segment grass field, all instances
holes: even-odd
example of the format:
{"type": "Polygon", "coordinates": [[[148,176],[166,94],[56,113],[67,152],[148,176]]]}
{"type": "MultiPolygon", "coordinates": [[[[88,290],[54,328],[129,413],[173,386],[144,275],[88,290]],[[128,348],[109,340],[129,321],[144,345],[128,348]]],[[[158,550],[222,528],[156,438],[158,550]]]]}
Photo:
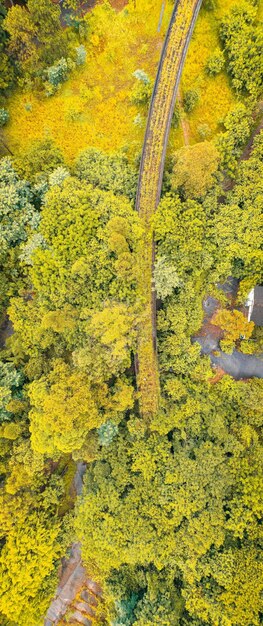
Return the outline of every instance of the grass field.
{"type": "Polygon", "coordinates": [[[141,0],[134,9],[133,3],[117,14],[114,10],[105,10],[100,4],[92,12],[92,26],[94,32],[85,43],[88,54],[86,64],[72,74],[57,95],[49,98],[37,94],[17,92],[11,99],[9,105],[11,120],[6,130],[8,145],[15,151],[26,148],[33,140],[48,136],[53,138],[55,142],[62,150],[67,161],[71,161],[81,150],[88,146],[95,146],[111,153],[128,145],[132,153],[136,154],[141,147],[144,131],[143,125],[134,125],[134,119],[138,113],[137,107],[130,103],[130,93],[136,79],[131,75],[137,69],[144,69],[151,77],[155,76],[163,39],[168,23],[172,5],[167,3],[160,32],[157,31],[162,3],[162,0],[141,0]]]}
{"type": "MultiPolygon", "coordinates": [[[[125,148],[132,158],[140,152],[144,134],[144,121],[140,124],[133,123],[141,109],[131,103],[130,96],[135,80],[132,74],[137,69],[143,69],[154,79],[165,33],[173,5],[166,0],[164,15],[160,31],[158,29],[162,0],[141,0],[134,5],[133,0],[120,12],[98,5],[87,17],[91,22],[93,32],[85,43],[87,51],[87,63],[81,68],[74,71],[57,95],[48,98],[44,95],[16,92],[9,101],[10,121],[4,134],[9,147],[15,152],[26,149],[34,139],[52,137],[64,154],[66,160],[69,164],[81,150],[88,146],[95,146],[108,152],[113,152],[125,148]]],[[[207,76],[205,68],[208,59],[219,44],[218,27],[223,14],[236,4],[238,0],[218,0],[215,11],[201,10],[189,49],[180,86],[182,95],[189,89],[197,90],[200,99],[193,112],[187,116],[190,143],[201,141],[200,128],[207,127],[209,140],[220,130],[223,118],[236,102],[226,70],[214,77],[207,76]]],[[[181,126],[171,132],[169,151],[173,151],[185,143],[181,126]]],[[[263,16],[263,0],[260,0],[259,13],[263,16]]]]}

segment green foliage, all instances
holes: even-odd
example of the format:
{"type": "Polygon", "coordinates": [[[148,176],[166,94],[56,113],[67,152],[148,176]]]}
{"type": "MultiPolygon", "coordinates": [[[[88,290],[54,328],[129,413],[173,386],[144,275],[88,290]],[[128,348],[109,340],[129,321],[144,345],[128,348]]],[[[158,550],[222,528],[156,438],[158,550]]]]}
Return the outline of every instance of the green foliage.
{"type": "Polygon", "coordinates": [[[175,106],[175,108],[173,113],[172,122],[172,128],[178,128],[180,121],[180,109],[177,103],[175,106]]]}
{"type": "Polygon", "coordinates": [[[21,246],[20,251],[19,259],[24,263],[27,265],[32,265],[33,263],[32,256],[35,250],[39,249],[40,248],[44,249],[46,246],[45,241],[43,237],[40,233],[36,233],[30,237],[29,238],[27,242],[21,246]]]}
{"type": "Polygon", "coordinates": [[[224,120],[224,124],[226,132],[218,135],[216,142],[221,158],[221,167],[229,174],[233,176],[236,170],[237,160],[241,156],[242,148],[250,135],[252,122],[250,110],[240,103],[231,111],[227,115],[224,120]]]}
{"type": "Polygon", "coordinates": [[[150,80],[147,74],[144,70],[138,69],[133,74],[134,77],[139,81],[145,84],[145,85],[150,83],[150,80]]]}
{"type": "Polygon", "coordinates": [[[206,66],[206,70],[209,75],[214,76],[219,73],[221,72],[224,67],[225,61],[224,57],[224,53],[219,48],[214,51],[213,55],[209,58],[206,66]]]}
{"type": "Polygon", "coordinates": [[[48,246],[46,250],[40,250],[35,253],[35,260],[32,276],[35,287],[40,290],[42,297],[54,307],[63,306],[65,302],[89,307],[98,306],[110,297],[122,300],[127,297],[133,301],[135,296],[134,289],[136,278],[136,269],[133,263],[133,253],[137,247],[141,232],[138,218],[127,200],[115,197],[112,193],[100,191],[75,178],[67,177],[61,186],[53,186],[47,194],[42,212],[41,232],[48,246]]]}
{"type": "MultiPolygon", "coordinates": [[[[160,411],[149,421],[142,420],[137,407],[140,390],[136,388],[134,354],[138,353],[138,331],[150,310],[143,310],[145,281],[138,287],[139,264],[150,249],[141,220],[128,200],[134,200],[138,174],[124,154],[108,155],[90,147],[78,158],[73,177],[63,164],[62,156],[49,139],[31,146],[27,153],[16,158],[20,179],[9,158],[0,163],[2,292],[7,296],[7,283],[16,280],[16,297],[12,298],[8,312],[15,328],[0,360],[0,473],[0,543],[1,622],[7,626],[40,626],[55,588],[59,560],[72,536],[71,516],[62,517],[73,504],[70,492],[75,460],[86,461],[87,469],[83,494],[78,498],[74,512],[74,540],[80,540],[88,575],[102,581],[107,623],[119,626],[260,626],[262,619],[262,566],[260,548],[262,541],[263,463],[261,431],[263,390],[262,379],[239,381],[212,373],[209,357],[201,355],[196,336],[204,322],[203,299],[211,293],[227,307],[225,296],[215,287],[230,275],[240,279],[240,302],[254,284],[262,284],[262,136],[258,137],[249,159],[238,164],[241,151],[250,134],[252,108],[241,102],[226,116],[217,146],[206,141],[178,150],[172,172],[167,173],[168,194],[163,196],[150,225],[156,243],[155,286],[159,298],[157,323],[158,363],[161,388],[160,411]],[[236,184],[222,199],[221,170],[236,172],[236,184]]],[[[12,7],[6,20],[10,34],[9,49],[21,72],[37,80],[48,66],[54,88],[67,77],[60,59],[68,59],[67,36],[58,26],[58,8],[46,0],[28,0],[29,13],[20,6],[12,7]]],[[[232,21],[242,30],[240,49],[248,57],[247,45],[253,38],[252,56],[257,76],[255,53],[259,40],[253,7],[244,1],[222,23],[225,52],[234,81],[241,70],[241,57],[232,21]]],[[[240,335],[245,336],[243,352],[250,352],[248,340],[252,327],[240,311],[223,309],[211,320],[220,324],[225,333],[221,347],[240,349],[240,335]]],[[[152,86],[147,74],[137,69],[138,104],[146,105],[152,86]]],[[[222,68],[223,54],[216,50],[206,68],[213,77],[222,68]]],[[[243,58],[244,74],[240,91],[259,94],[259,79],[252,90],[243,58]]],[[[186,92],[185,110],[195,107],[197,91],[186,92]]],[[[253,335],[256,350],[261,350],[262,338],[258,329],[253,335]]],[[[82,45],[77,48],[79,63],[85,62],[86,52],[82,45]]],[[[210,134],[204,120],[199,129],[202,140],[210,134]]],[[[207,9],[213,9],[214,2],[205,3],[207,9]]]]}
{"type": "Polygon", "coordinates": [[[164,299],[173,293],[173,290],[181,285],[181,283],[176,270],[176,267],[168,264],[165,257],[160,257],[155,264],[154,275],[154,284],[158,298],[164,299]]]}
{"type": "Polygon", "coordinates": [[[216,0],[204,0],[202,5],[207,11],[211,11],[215,10],[216,6],[216,0]]]}
{"type": "Polygon", "coordinates": [[[108,422],[104,424],[98,429],[99,441],[102,446],[105,446],[110,445],[116,435],[117,435],[118,431],[118,426],[114,424],[110,421],[108,421],[108,422]]]}
{"type": "MultiPolygon", "coordinates": [[[[34,626],[41,623],[42,620],[55,589],[57,562],[63,550],[61,521],[57,518],[57,507],[62,494],[61,486],[55,476],[49,480],[46,475],[45,483],[41,474],[31,480],[31,492],[27,485],[27,491],[22,490],[16,494],[1,492],[1,537],[4,543],[0,557],[0,571],[1,589],[0,610],[11,622],[23,626],[34,626]],[[41,484],[40,476],[42,480],[42,489],[41,484]]],[[[22,470],[23,464],[19,466],[22,470]]]]}
{"type": "Polygon", "coordinates": [[[0,224],[1,228],[0,235],[1,250],[0,255],[1,276],[0,289],[0,308],[6,304],[8,299],[8,294],[19,287],[20,275],[17,267],[18,247],[21,243],[26,241],[29,236],[35,231],[39,223],[39,215],[33,204],[33,194],[28,183],[20,179],[14,169],[10,158],[3,158],[0,163],[0,224]]]}
{"type": "Polygon", "coordinates": [[[11,65],[9,57],[7,53],[8,38],[8,34],[3,25],[4,19],[7,14],[7,9],[1,1],[0,6],[0,91],[1,95],[6,95],[7,90],[13,85],[14,79],[14,70],[12,65],[11,65]]]}
{"type": "Polygon", "coordinates": [[[1,255],[7,253],[8,247],[16,245],[27,238],[27,226],[34,230],[38,225],[39,221],[39,217],[32,203],[32,193],[27,182],[20,180],[12,165],[11,161],[8,157],[1,160],[0,167],[0,186],[1,208],[0,212],[1,228],[1,255]]]}
{"type": "Polygon", "coordinates": [[[186,92],[185,93],[183,99],[183,106],[186,113],[190,113],[193,111],[197,104],[199,100],[199,96],[196,90],[191,89],[186,92]]]}
{"type": "Polygon", "coordinates": [[[138,105],[146,105],[149,103],[152,93],[153,85],[147,74],[142,70],[137,69],[132,75],[137,79],[137,82],[133,88],[131,95],[131,103],[138,105]]]}
{"type": "Polygon", "coordinates": [[[1,108],[0,111],[0,127],[4,126],[9,120],[9,114],[7,110],[3,108],[1,108]]]}
{"type": "Polygon", "coordinates": [[[220,31],[221,37],[227,57],[227,64],[233,81],[233,85],[237,92],[242,93],[248,93],[252,98],[256,99],[260,95],[262,88],[263,62],[261,53],[263,42],[263,37],[261,24],[257,23],[256,19],[257,9],[247,2],[243,2],[238,6],[234,6],[230,13],[226,15],[221,24],[220,31]]]}
{"type": "Polygon", "coordinates": [[[82,44],[77,47],[76,48],[76,64],[78,65],[82,65],[84,64],[86,60],[87,52],[85,46],[82,44]]]}
{"type": "Polygon", "coordinates": [[[219,205],[219,210],[214,223],[214,237],[220,253],[220,262],[221,268],[228,262],[228,270],[230,274],[240,278],[244,281],[244,286],[249,280],[249,285],[261,284],[262,278],[262,253],[261,249],[262,227],[261,221],[262,209],[262,169],[263,165],[262,154],[262,133],[256,141],[254,149],[249,160],[240,164],[237,180],[234,190],[229,196],[226,204],[219,205]]]}
{"type": "Polygon", "coordinates": [[[116,195],[126,195],[132,200],[135,195],[137,179],[137,173],[129,163],[126,157],[122,155],[108,155],[94,148],[89,148],[82,153],[77,159],[75,169],[76,174],[80,179],[92,184],[94,187],[98,187],[103,190],[110,191],[116,195]]]}
{"type": "Polygon", "coordinates": [[[18,68],[20,75],[22,75],[22,82],[26,82],[28,78],[37,80],[42,70],[47,66],[67,54],[68,48],[67,35],[62,29],[60,22],[60,8],[49,0],[28,0],[27,7],[15,5],[10,8],[3,24],[9,35],[8,48],[11,55],[18,68]]]}
{"type": "Polygon", "coordinates": [[[58,168],[58,166],[63,166],[63,158],[60,151],[49,138],[44,140],[39,140],[32,143],[29,149],[16,157],[16,164],[19,174],[28,180],[35,182],[47,181],[47,174],[49,174],[58,168]]]}
{"type": "Polygon", "coordinates": [[[60,58],[54,65],[47,69],[47,74],[48,80],[51,85],[56,88],[67,79],[69,69],[68,66],[67,62],[65,58],[60,58]]]}
{"type": "Polygon", "coordinates": [[[51,187],[57,185],[61,185],[66,178],[70,175],[68,171],[65,167],[61,166],[59,166],[49,174],[49,184],[51,187]]]}
{"type": "Polygon", "coordinates": [[[7,421],[11,421],[14,413],[21,413],[24,407],[22,399],[22,391],[21,393],[24,378],[22,372],[16,369],[11,363],[6,363],[0,360],[0,423],[7,421]]]}
{"type": "Polygon", "coordinates": [[[211,130],[210,126],[207,124],[200,124],[197,128],[198,134],[201,140],[203,141],[209,139],[209,135],[210,136],[212,131],[211,130]]]}
{"type": "Polygon", "coordinates": [[[54,365],[52,370],[48,376],[44,376],[30,385],[29,390],[29,395],[32,408],[30,414],[32,441],[33,450],[42,454],[53,455],[58,451],[65,453],[80,449],[89,431],[99,426],[103,420],[103,416],[99,414],[87,377],[82,373],[71,370],[65,363],[57,361],[54,365]]]}

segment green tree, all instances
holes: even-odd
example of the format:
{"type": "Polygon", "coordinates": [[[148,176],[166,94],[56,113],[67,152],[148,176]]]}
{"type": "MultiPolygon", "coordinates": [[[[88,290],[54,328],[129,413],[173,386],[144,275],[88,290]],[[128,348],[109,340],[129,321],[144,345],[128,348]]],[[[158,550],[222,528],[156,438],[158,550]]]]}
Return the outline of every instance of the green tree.
{"type": "Polygon", "coordinates": [[[32,409],[30,413],[32,440],[32,446],[35,451],[52,456],[58,451],[65,453],[81,448],[83,441],[89,431],[101,425],[103,421],[103,415],[99,413],[87,376],[81,372],[73,371],[63,362],[57,361],[48,376],[44,376],[30,384],[29,393],[32,409]]]}
{"type": "Polygon", "coordinates": [[[20,175],[27,180],[35,183],[43,181],[46,182],[47,176],[59,167],[63,165],[64,163],[63,157],[61,152],[49,138],[44,140],[37,140],[31,144],[27,150],[16,156],[15,161],[17,169],[20,175]]]}
{"type": "Polygon", "coordinates": [[[33,195],[29,185],[26,181],[20,179],[13,167],[10,158],[3,158],[0,164],[0,221],[1,229],[0,240],[1,244],[0,261],[1,272],[0,293],[0,307],[4,307],[8,300],[8,295],[19,288],[21,274],[18,267],[18,257],[19,245],[27,240],[28,236],[38,227],[39,221],[39,215],[34,206],[33,201],[33,195]]]}
{"type": "Polygon", "coordinates": [[[261,53],[263,42],[263,37],[261,24],[256,20],[257,12],[257,8],[250,3],[246,2],[242,2],[239,6],[234,6],[230,12],[223,18],[220,28],[220,35],[223,43],[227,58],[227,66],[233,81],[233,85],[236,91],[248,93],[253,99],[257,99],[261,92],[262,88],[262,57],[261,53]]]}
{"type": "Polygon", "coordinates": [[[137,184],[137,173],[134,168],[130,165],[127,159],[124,155],[108,155],[94,148],[89,148],[82,153],[77,159],[75,169],[76,174],[80,179],[92,184],[94,187],[98,187],[103,190],[110,191],[116,195],[123,194],[132,199],[134,198],[137,184]]]}
{"type": "Polygon", "coordinates": [[[15,5],[11,7],[4,21],[4,27],[8,33],[10,38],[8,44],[9,50],[20,71],[24,78],[32,77],[36,78],[47,65],[67,54],[68,46],[66,34],[63,31],[60,21],[60,8],[50,0],[28,0],[27,8],[19,5],[15,5]]]}

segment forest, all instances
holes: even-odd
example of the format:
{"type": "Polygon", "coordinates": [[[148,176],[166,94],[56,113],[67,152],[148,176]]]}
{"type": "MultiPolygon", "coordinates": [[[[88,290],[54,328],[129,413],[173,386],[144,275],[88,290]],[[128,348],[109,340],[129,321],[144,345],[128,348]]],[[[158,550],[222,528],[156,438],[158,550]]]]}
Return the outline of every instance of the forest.
{"type": "Polygon", "coordinates": [[[247,626],[263,626],[263,177],[263,0],[0,0],[0,626],[247,626]]]}

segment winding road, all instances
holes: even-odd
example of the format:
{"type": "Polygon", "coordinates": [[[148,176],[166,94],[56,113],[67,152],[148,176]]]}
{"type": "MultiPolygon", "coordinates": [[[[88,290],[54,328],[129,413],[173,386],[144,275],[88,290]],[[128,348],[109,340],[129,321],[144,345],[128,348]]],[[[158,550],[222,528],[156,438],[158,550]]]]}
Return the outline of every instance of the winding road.
{"type": "Polygon", "coordinates": [[[180,79],[188,47],[202,0],[176,0],[163,48],[157,74],[150,106],[141,161],[136,201],[136,207],[143,224],[144,234],[138,262],[138,287],[142,313],[138,331],[137,356],[136,362],[137,386],[139,391],[140,409],[141,415],[147,419],[156,413],[158,409],[160,392],[157,357],[156,320],[156,298],[153,286],[153,272],[155,257],[155,249],[152,224],[152,218],[160,200],[165,159],[172,118],[180,79]]]}

